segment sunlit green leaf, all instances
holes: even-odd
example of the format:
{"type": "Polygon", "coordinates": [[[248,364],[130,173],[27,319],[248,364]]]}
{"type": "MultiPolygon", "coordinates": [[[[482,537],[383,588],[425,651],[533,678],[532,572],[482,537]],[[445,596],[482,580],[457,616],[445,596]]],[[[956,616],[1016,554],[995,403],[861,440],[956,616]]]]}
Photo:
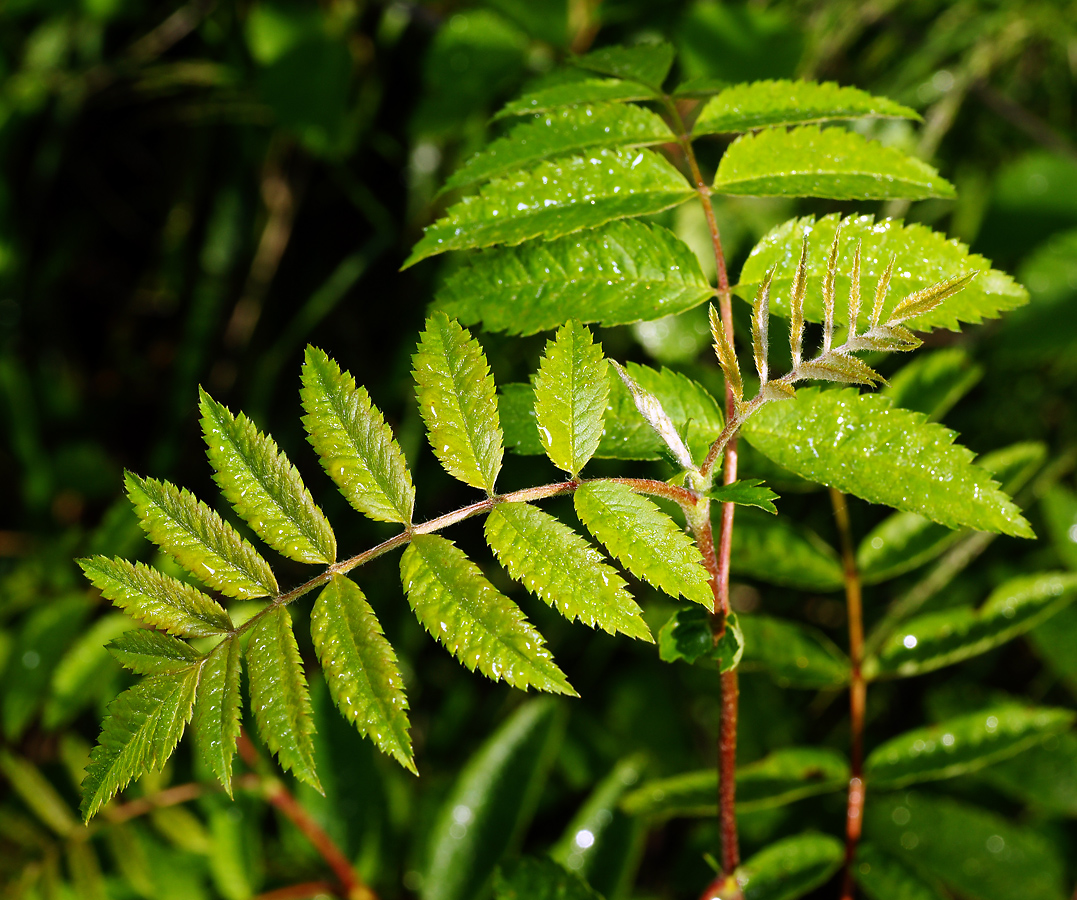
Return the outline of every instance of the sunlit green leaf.
{"type": "MultiPolygon", "coordinates": [[[[861,295],[872,298],[877,284],[893,258],[897,261],[883,309],[883,321],[903,298],[930,285],[975,271],[979,274],[964,288],[930,312],[904,324],[918,332],[941,328],[959,330],[961,322],[977,323],[1028,303],[1028,292],[1009,275],[991,267],[990,261],[969,251],[967,246],[919,223],[905,224],[900,220],[883,219],[877,223],[872,215],[851,216],[841,220],[836,213],[816,219],[812,217],[794,218],[771,230],[753,249],[742,270],[736,292],[749,301],[769,271],[774,268],[771,313],[788,317],[790,288],[797,268],[803,236],[811,234],[804,311],[808,321],[822,321],[822,288],[829,249],[840,221],[843,235],[838,249],[835,289],[838,298],[848,297],[853,257],[858,241],[863,241],[860,275],[861,295]]],[[[837,321],[844,324],[846,315],[845,303],[837,304],[837,321]]]]}
{"type": "Polygon", "coordinates": [[[484,330],[526,334],[556,327],[571,317],[607,326],[658,319],[693,308],[713,296],[713,289],[701,269],[696,255],[678,238],[665,228],[632,220],[612,222],[583,236],[576,235],[518,247],[483,250],[450,276],[437,295],[441,310],[469,325],[482,320],[484,330]]]}
{"type": "Polygon", "coordinates": [[[782,839],[760,851],[737,868],[736,875],[744,900],[795,900],[826,882],[839,867],[844,855],[843,843],[831,836],[808,832],[782,839]]]}
{"type": "Polygon", "coordinates": [[[659,653],[662,660],[669,662],[683,660],[691,664],[697,662],[721,672],[729,671],[739,665],[745,649],[745,642],[736,614],[731,612],[725,617],[725,628],[716,643],[714,637],[711,614],[694,606],[677,611],[662,628],[659,635],[659,653]]]}
{"type": "Polygon", "coordinates": [[[926,882],[912,869],[894,857],[887,855],[871,843],[861,842],[857,848],[853,870],[857,884],[870,900],[943,900],[942,895],[931,885],[926,882]]]}
{"type": "Polygon", "coordinates": [[[684,203],[696,193],[671,164],[648,149],[626,150],[603,148],[589,154],[544,162],[524,175],[492,180],[474,196],[466,197],[448,209],[446,216],[427,228],[405,263],[406,268],[428,257],[451,250],[486,247],[498,244],[512,245],[541,236],[548,240],[623,218],[654,213],[684,203]]]}
{"type": "Polygon", "coordinates": [[[365,388],[357,385],[349,372],[342,372],[338,364],[317,348],[307,347],[303,369],[301,394],[306,415],[303,420],[311,442],[320,457],[323,467],[355,509],[378,520],[410,523],[414,504],[414,488],[402,453],[380,411],[373,405],[365,388]]]}
{"type": "Polygon", "coordinates": [[[619,632],[644,641],[654,642],[650,632],[640,615],[640,609],[627,591],[623,579],[606,563],[602,554],[570,528],[536,507],[523,503],[503,503],[497,505],[488,516],[485,527],[486,538],[492,550],[511,576],[571,621],[577,619],[591,627],[598,627],[612,634],[619,632]]]}
{"type": "Polygon", "coordinates": [[[676,523],[650,500],[634,492],[626,484],[610,481],[592,481],[582,485],[574,494],[574,504],[578,516],[587,529],[632,574],[674,597],[679,595],[711,609],[715,600],[698,546],[676,523]]]}
{"type": "Polygon", "coordinates": [[[204,760],[230,797],[232,793],[232,762],[240,730],[241,699],[240,680],[242,665],[241,645],[239,639],[225,640],[209,654],[203,666],[195,703],[192,723],[195,742],[204,760]]]}
{"type": "Polygon", "coordinates": [[[284,556],[301,562],[330,564],[336,560],[336,540],[330,525],[304,485],[298,471],[269,436],[261,433],[244,414],[235,415],[204,392],[200,391],[201,422],[210,461],[215,470],[215,480],[236,511],[264,541],[284,556]]]}
{"type": "Polygon", "coordinates": [[[448,472],[465,483],[492,494],[502,460],[503,449],[494,382],[484,353],[476,340],[456,322],[437,311],[428,319],[413,361],[420,411],[427,426],[429,440],[436,456],[448,472]]]}
{"type": "Polygon", "coordinates": [[[736,513],[731,560],[731,571],[737,575],[752,577],[770,583],[810,590],[830,591],[839,589],[843,583],[843,574],[840,561],[835,551],[813,532],[797,525],[783,517],[777,517],[750,510],[740,510],[736,513]]]}
{"type": "Polygon", "coordinates": [[[777,494],[764,484],[762,479],[745,479],[712,488],[707,494],[709,498],[717,502],[724,503],[730,502],[740,505],[753,506],[773,515],[778,513],[773,501],[779,499],[777,494]]]}
{"type": "Polygon", "coordinates": [[[719,193],[756,196],[818,197],[839,200],[925,199],[932,197],[952,198],[955,194],[952,186],[938,175],[937,171],[922,161],[843,129],[806,126],[787,131],[778,127],[739,137],[723,155],[712,188],[719,193]]]}
{"type": "Polygon", "coordinates": [[[654,88],[660,88],[668,73],[675,55],[674,47],[667,42],[640,43],[630,47],[615,45],[599,49],[580,57],[572,57],[571,62],[578,67],[614,77],[636,81],[654,88]]]}
{"type": "Polygon", "coordinates": [[[509,102],[495,115],[495,119],[511,116],[535,114],[575,105],[607,102],[619,102],[654,99],[657,92],[636,82],[592,77],[539,88],[509,102]]]}
{"type": "Polygon", "coordinates": [[[127,632],[112,640],[107,646],[108,651],[123,665],[139,674],[150,675],[178,672],[199,661],[201,655],[187,643],[159,632],[145,629],[136,629],[127,632]]]}
{"type": "Polygon", "coordinates": [[[744,670],[758,669],[769,673],[779,685],[802,688],[833,688],[847,684],[850,677],[850,663],[844,653],[828,638],[817,630],[790,620],[756,614],[746,615],[739,619],[746,646],[741,665],[744,670]]]}
{"type": "Polygon", "coordinates": [[[514,604],[485,579],[478,568],[450,541],[437,535],[416,534],[403,554],[400,565],[402,581],[412,607],[423,626],[471,670],[477,669],[492,680],[503,680],[517,688],[533,687],[555,693],[575,694],[545,646],[542,638],[514,604]]]}
{"type": "Polygon", "coordinates": [[[925,421],[923,415],[892,407],[888,399],[847,389],[833,390],[801,389],[793,400],[765,405],[748,421],[743,433],[751,445],[778,464],[803,477],[874,502],[917,513],[952,528],[961,526],[1031,538],[1032,530],[1010,500],[982,468],[973,464],[973,453],[954,442],[955,432],[925,421]]]}
{"type": "Polygon", "coordinates": [[[569,872],[550,859],[523,857],[500,866],[495,875],[493,887],[495,900],[601,900],[600,896],[579,876],[569,872]]]}
{"type": "Polygon", "coordinates": [[[314,727],[306,678],[287,607],[279,606],[264,615],[252,630],[246,653],[251,705],[260,738],[277,756],[283,768],[292,771],[297,778],[322,792],[315,768],[313,738],[314,727]]]}
{"type": "Polygon", "coordinates": [[[408,705],[395,654],[365,596],[356,584],[344,575],[336,575],[321,591],[311,613],[312,638],[333,700],[346,718],[355,724],[359,731],[373,740],[382,751],[392,756],[406,768],[415,773],[407,712],[408,705]]]}
{"type": "Polygon", "coordinates": [[[247,599],[276,594],[279,590],[272,570],[255,549],[215,512],[187,491],[167,483],[126,473],[127,491],[147,535],[201,581],[229,596],[247,599]]]}
{"type": "Polygon", "coordinates": [[[1069,604],[1077,593],[1077,574],[1047,573],[1016,578],[997,588],[979,609],[961,608],[925,614],[906,621],[883,645],[876,656],[865,661],[864,672],[867,678],[904,677],[920,674],[976,656],[1004,643],[1038,625],[1069,604]]]}
{"type": "Polygon", "coordinates": [[[816,83],[800,81],[776,80],[734,85],[723,90],[705,105],[692,130],[694,135],[751,131],[759,128],[865,117],[888,117],[920,119],[915,111],[883,97],[873,96],[856,88],[839,86],[834,82],[816,83]]]}

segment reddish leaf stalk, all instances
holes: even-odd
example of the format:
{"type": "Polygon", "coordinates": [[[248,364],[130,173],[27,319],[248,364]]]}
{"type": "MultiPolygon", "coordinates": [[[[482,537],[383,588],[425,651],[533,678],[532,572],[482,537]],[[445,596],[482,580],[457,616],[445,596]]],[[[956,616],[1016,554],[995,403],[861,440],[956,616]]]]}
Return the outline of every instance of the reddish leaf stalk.
{"type": "Polygon", "coordinates": [[[861,833],[865,798],[865,785],[863,779],[863,735],[866,699],[866,684],[861,672],[864,649],[861,582],[855,559],[846,496],[831,487],[830,495],[840,536],[847,607],[851,669],[850,709],[851,753],[851,775],[849,784],[846,815],[846,841],[842,900],[853,900],[855,885],[853,863],[861,833]]]}

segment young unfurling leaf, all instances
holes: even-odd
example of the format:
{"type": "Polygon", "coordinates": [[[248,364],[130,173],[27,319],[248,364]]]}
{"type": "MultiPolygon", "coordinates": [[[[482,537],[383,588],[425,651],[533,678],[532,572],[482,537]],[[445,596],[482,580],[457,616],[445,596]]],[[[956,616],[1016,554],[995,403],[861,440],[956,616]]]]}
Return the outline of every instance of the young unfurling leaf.
{"type": "Polygon", "coordinates": [[[909,295],[899,302],[887,320],[887,325],[894,326],[913,318],[928,314],[946,299],[959,291],[979,273],[974,271],[939,282],[909,295]]]}
{"type": "Polygon", "coordinates": [[[793,367],[797,368],[801,363],[802,355],[804,323],[804,303],[807,281],[807,265],[808,237],[805,233],[802,243],[800,258],[793,278],[790,296],[790,344],[793,367]]]}
{"type": "Polygon", "coordinates": [[[753,305],[752,326],[754,361],[761,385],[765,385],[768,380],[768,354],[769,340],[768,336],[770,291],[772,276],[768,276],[759,288],[753,305]]]}
{"type": "Polygon", "coordinates": [[[611,364],[628,390],[637,410],[660,438],[673,458],[685,469],[695,469],[690,452],[658,398],[640,386],[621,365],[611,360],[611,364]]]}
{"type": "Polygon", "coordinates": [[[861,306],[861,287],[860,282],[862,239],[858,239],[854,253],[851,269],[848,314],[847,320],[849,337],[855,337],[861,306]]]}
{"type": "Polygon", "coordinates": [[[711,332],[714,341],[713,346],[727,383],[730,387],[736,402],[740,404],[743,400],[743,382],[737,358],[734,349],[729,341],[719,315],[712,303],[709,308],[709,316],[711,332]]]}
{"type": "Polygon", "coordinates": [[[819,358],[802,364],[797,371],[803,378],[829,381],[847,384],[859,384],[869,386],[885,383],[885,379],[860,360],[854,357],[835,352],[830,352],[819,358]]]}
{"type": "MultiPolygon", "coordinates": [[[[837,272],[837,262],[840,243],[841,229],[839,224],[834,237],[828,258],[826,272],[823,285],[823,302],[824,310],[822,355],[825,355],[831,348],[833,340],[835,312],[835,280],[837,272]]],[[[768,283],[773,277],[773,271],[767,278],[768,283]]]]}
{"type": "Polygon", "coordinates": [[[896,262],[896,256],[891,256],[890,262],[883,274],[878,280],[874,297],[873,307],[871,321],[871,326],[872,330],[879,326],[883,309],[896,262]]]}

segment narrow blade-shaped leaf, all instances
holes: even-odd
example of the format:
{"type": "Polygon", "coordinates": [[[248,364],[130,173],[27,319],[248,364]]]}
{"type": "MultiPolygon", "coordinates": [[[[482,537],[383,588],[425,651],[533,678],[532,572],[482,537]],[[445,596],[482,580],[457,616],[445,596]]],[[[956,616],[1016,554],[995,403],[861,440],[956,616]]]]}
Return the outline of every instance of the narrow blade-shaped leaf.
{"type": "Polygon", "coordinates": [[[140,519],[141,526],[148,536],[201,581],[229,596],[245,599],[277,594],[278,586],[271,568],[255,549],[213,510],[185,490],[168,483],[127,473],[126,484],[128,495],[140,519]]]}
{"type": "MultiPolygon", "coordinates": [[[[803,747],[778,750],[751,764],[738,767],[736,774],[737,809],[741,812],[750,812],[782,806],[807,797],[843,791],[849,782],[849,763],[841,754],[822,748],[803,747]]],[[[674,817],[704,817],[717,815],[718,774],[715,768],[651,781],[626,796],[621,805],[624,810],[633,814],[658,819],[674,817]]]]}
{"type": "Polygon", "coordinates": [[[785,619],[754,614],[741,616],[739,620],[746,647],[740,666],[746,671],[759,670],[767,672],[780,686],[813,689],[836,688],[848,683],[851,669],[848,657],[825,635],[816,629],[785,619]]]}
{"type": "Polygon", "coordinates": [[[857,384],[872,387],[885,381],[883,377],[857,358],[839,353],[829,353],[819,359],[803,363],[798,370],[804,379],[828,381],[846,384],[857,384]]]}
{"type": "Polygon", "coordinates": [[[843,584],[843,574],[840,561],[835,551],[813,532],[780,516],[766,515],[750,509],[737,512],[731,559],[731,570],[734,574],[755,578],[769,583],[808,590],[829,591],[840,589],[843,584]]]}
{"type": "Polygon", "coordinates": [[[535,409],[540,435],[547,454],[554,464],[575,478],[593,455],[602,436],[604,416],[609,397],[608,374],[601,346],[593,343],[590,331],[573,319],[559,329],[554,340],[548,342],[535,381],[535,409]]]}
{"type": "Polygon", "coordinates": [[[336,558],[336,540],[330,525],[303,483],[298,471],[269,436],[261,433],[245,415],[235,416],[204,391],[200,391],[201,422],[210,461],[215,470],[215,480],[236,511],[264,541],[284,556],[301,562],[331,564],[336,558]]]}
{"type": "Polygon", "coordinates": [[[921,615],[905,622],[884,644],[876,656],[865,661],[864,672],[867,678],[904,677],[925,673],[981,654],[1014,638],[1041,623],[1071,603],[1077,593],[1077,574],[1048,573],[1013,579],[996,589],[979,609],[962,608],[921,615]]]}
{"type": "Polygon", "coordinates": [[[359,587],[344,575],[336,575],[321,591],[311,613],[311,633],[333,700],[346,718],[355,724],[360,733],[370,737],[382,751],[392,756],[410,771],[416,772],[409,735],[408,706],[396,657],[373,611],[359,587]]]}
{"type": "Polygon", "coordinates": [[[469,669],[477,669],[492,680],[502,680],[522,690],[531,685],[540,690],[575,695],[564,675],[554,662],[541,636],[525,618],[519,608],[490,584],[475,565],[450,541],[437,535],[416,534],[400,562],[402,581],[410,603],[422,625],[469,669]]]}
{"type": "Polygon", "coordinates": [[[957,435],[939,425],[926,422],[924,415],[892,407],[888,399],[844,389],[823,391],[804,388],[791,401],[765,406],[748,421],[743,433],[751,445],[773,461],[803,477],[874,502],[917,513],[952,528],[961,527],[1025,537],[1033,536],[1031,528],[1011,501],[983,469],[973,463],[973,453],[952,441],[957,435]]]}
{"type": "Polygon", "coordinates": [[[743,132],[761,128],[865,117],[921,118],[915,111],[883,97],[873,96],[856,88],[840,86],[832,82],[819,83],[783,80],[770,80],[734,85],[721,91],[705,105],[692,130],[694,135],[743,132]]]}
{"type": "Polygon", "coordinates": [[[945,779],[972,772],[1017,754],[1071,727],[1077,715],[1070,710],[1010,706],[982,710],[940,724],[914,730],[889,740],[871,752],[865,764],[865,774],[873,788],[899,788],[918,782],[945,779]]]}
{"type": "Polygon", "coordinates": [[[650,110],[633,104],[593,103],[566,107],[545,113],[514,127],[509,134],[496,140],[473,156],[447,180],[443,190],[464,187],[510,173],[518,173],[543,160],[558,156],[565,156],[600,147],[636,147],[675,141],[675,137],[663,120],[650,110]]]}
{"type": "Polygon", "coordinates": [[[586,240],[577,235],[515,247],[484,250],[448,278],[437,297],[441,310],[469,325],[481,321],[485,330],[527,334],[554,328],[571,317],[608,326],[658,319],[695,307],[713,296],[713,289],[690,248],[665,228],[632,220],[614,221],[588,234],[586,240]]]}
{"type": "Polygon", "coordinates": [[[136,777],[146,772],[160,770],[175,748],[190,718],[199,676],[199,666],[193,665],[182,671],[145,678],[119,696],[111,704],[96,746],[92,753],[81,788],[83,797],[81,809],[84,820],[88,820],[110,799],[136,777]]]}
{"type": "Polygon", "coordinates": [[[574,505],[581,522],[630,573],[674,597],[679,595],[711,609],[714,598],[698,547],[686,533],[652,501],[635,493],[626,485],[611,481],[591,481],[581,486],[574,495],[574,505]]]}
{"type": "Polygon", "coordinates": [[[78,828],[78,823],[71,810],[69,803],[32,762],[5,749],[0,749],[0,770],[11,789],[17,794],[40,821],[61,837],[66,837],[78,828]]]}
{"type": "Polygon", "coordinates": [[[743,381],[735,351],[716,308],[712,303],[709,307],[709,321],[713,342],[713,348],[723,373],[726,383],[732,392],[735,402],[739,404],[743,401],[743,381]]]}
{"type": "Polygon", "coordinates": [[[292,771],[297,778],[322,792],[315,769],[313,735],[314,729],[307,682],[287,607],[279,606],[264,615],[252,631],[246,652],[251,704],[260,738],[278,758],[283,768],[292,771]]]}
{"type": "Polygon", "coordinates": [[[636,82],[628,82],[617,79],[587,77],[581,80],[540,87],[509,102],[495,115],[494,119],[540,113],[576,105],[606,102],[622,102],[655,99],[657,92],[636,82]]]}
{"type": "Polygon", "coordinates": [[[755,196],[819,197],[840,200],[865,200],[951,198],[955,196],[954,188],[933,168],[922,161],[843,129],[806,126],[788,131],[778,128],[742,136],[733,143],[722,158],[712,188],[719,193],[755,196]]]}
{"type": "Polygon", "coordinates": [[[188,668],[200,660],[201,655],[187,643],[159,632],[145,629],[136,629],[120,635],[107,644],[108,651],[124,666],[139,674],[152,675],[178,672],[188,668]]]}
{"type": "Polygon", "coordinates": [[[448,472],[463,482],[492,494],[503,456],[503,436],[499,421],[494,382],[485,355],[477,341],[456,322],[440,312],[436,312],[428,319],[413,361],[418,400],[433,451],[448,472]]]}
{"type": "Polygon", "coordinates": [[[826,882],[840,866],[844,855],[843,843],[832,836],[808,832],[780,840],[754,855],[737,869],[735,878],[744,900],[795,900],[826,882]]]}
{"type": "Polygon", "coordinates": [[[863,842],[857,847],[854,871],[857,884],[870,900],[944,900],[936,888],[925,881],[912,869],[894,857],[882,852],[876,845],[863,842]]]}
{"type": "Polygon", "coordinates": [[[216,601],[195,588],[141,563],[131,563],[123,559],[97,556],[78,561],[87,577],[104,596],[137,620],[176,635],[192,637],[203,637],[231,632],[233,626],[228,614],[216,601]]]}
{"type": "Polygon", "coordinates": [[[654,88],[660,88],[670,69],[675,55],[674,47],[666,42],[640,44],[630,47],[616,45],[600,49],[571,60],[573,64],[581,68],[618,78],[636,81],[654,88]]]}
{"type": "Polygon", "coordinates": [[[611,361],[614,370],[627,390],[639,414],[662,442],[663,452],[674,464],[686,469],[695,469],[692,456],[679,432],[658,398],[635,381],[621,365],[611,361]]]}
{"type": "Polygon", "coordinates": [[[222,642],[210,653],[204,664],[194,707],[193,724],[195,743],[203,757],[230,797],[232,792],[232,763],[240,730],[241,699],[240,686],[242,663],[241,645],[237,638],[222,642]]]}
{"type": "Polygon", "coordinates": [[[858,241],[862,241],[861,292],[866,297],[874,296],[876,285],[893,259],[899,262],[892,275],[888,297],[881,311],[882,321],[908,295],[936,283],[976,271],[980,272],[965,288],[928,313],[905,323],[915,331],[929,331],[936,328],[960,329],[960,323],[977,323],[1028,303],[1029,293],[1008,274],[993,268],[986,258],[969,252],[967,245],[918,223],[905,224],[900,220],[884,219],[877,222],[872,215],[852,216],[841,220],[837,213],[816,219],[812,217],[792,219],[773,229],[756,246],[743,266],[736,292],[749,301],[769,270],[774,269],[772,314],[789,316],[789,296],[804,236],[809,235],[813,249],[808,258],[804,315],[811,321],[822,321],[822,283],[826,267],[825,247],[830,246],[840,221],[843,238],[838,253],[835,289],[840,296],[848,295],[854,253],[858,241]]]}
{"type": "Polygon", "coordinates": [[[307,347],[303,369],[301,397],[306,414],[303,419],[310,440],[321,460],[323,467],[355,509],[377,520],[410,524],[414,505],[414,489],[404,457],[381,413],[372,403],[365,388],[356,385],[353,377],[318,348],[307,347]]]}
{"type": "Polygon", "coordinates": [[[495,900],[603,900],[579,875],[570,872],[551,859],[524,857],[507,863],[499,867],[495,875],[493,886],[495,900]]]}
{"type": "Polygon", "coordinates": [[[485,526],[486,539],[498,559],[512,577],[566,617],[614,634],[619,632],[652,643],[653,637],[640,615],[640,609],[625,588],[625,582],[604,560],[603,555],[572,530],[543,511],[525,503],[503,503],[495,507],[488,517],[485,526]]]}
{"type": "Polygon", "coordinates": [[[687,201],[696,193],[672,165],[651,151],[602,148],[589,154],[544,162],[525,175],[493,180],[474,196],[464,198],[448,210],[446,216],[429,226],[405,263],[405,268],[433,255],[448,251],[504,244],[513,245],[540,236],[548,240],[619,219],[656,213],[687,201]]]}

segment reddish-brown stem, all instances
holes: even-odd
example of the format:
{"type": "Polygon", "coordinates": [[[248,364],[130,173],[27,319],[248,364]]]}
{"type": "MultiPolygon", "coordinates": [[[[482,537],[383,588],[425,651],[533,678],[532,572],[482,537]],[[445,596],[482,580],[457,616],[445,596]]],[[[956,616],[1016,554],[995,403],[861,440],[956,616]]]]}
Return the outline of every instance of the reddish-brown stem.
{"type": "Polygon", "coordinates": [[[204,785],[197,783],[186,783],[171,787],[148,796],[136,799],[109,810],[105,814],[110,823],[118,824],[146,814],[156,809],[177,805],[197,798],[206,793],[207,789],[204,785]]]}
{"type": "Polygon", "coordinates": [[[853,864],[862,828],[865,794],[862,768],[863,762],[863,735],[866,699],[866,683],[861,674],[864,642],[861,581],[856,563],[846,497],[843,493],[832,488],[830,495],[840,536],[847,607],[851,669],[850,709],[851,753],[851,773],[847,799],[845,865],[842,894],[842,900],[852,900],[855,890],[855,882],[853,864]]]}

